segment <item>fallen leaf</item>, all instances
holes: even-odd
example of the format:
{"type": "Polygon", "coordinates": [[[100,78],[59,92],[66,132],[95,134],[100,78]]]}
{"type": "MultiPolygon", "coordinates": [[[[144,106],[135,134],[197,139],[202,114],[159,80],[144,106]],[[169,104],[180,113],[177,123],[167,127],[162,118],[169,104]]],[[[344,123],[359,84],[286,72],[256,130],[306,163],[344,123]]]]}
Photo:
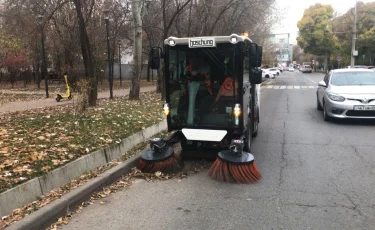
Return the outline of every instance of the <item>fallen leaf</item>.
{"type": "Polygon", "coordinates": [[[40,140],[44,140],[47,139],[43,136],[40,136],[36,138],[40,140]]]}
{"type": "Polygon", "coordinates": [[[6,129],[2,129],[1,131],[0,129],[0,136],[4,135],[8,132],[7,131],[6,129]]]}

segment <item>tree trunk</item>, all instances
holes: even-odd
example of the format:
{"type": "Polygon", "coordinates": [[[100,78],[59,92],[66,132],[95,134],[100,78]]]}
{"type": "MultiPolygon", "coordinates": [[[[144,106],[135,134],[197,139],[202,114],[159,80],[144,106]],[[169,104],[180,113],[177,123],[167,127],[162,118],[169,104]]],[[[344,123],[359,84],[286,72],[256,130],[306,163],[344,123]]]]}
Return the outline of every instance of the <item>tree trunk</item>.
{"type": "Polygon", "coordinates": [[[134,63],[133,70],[133,74],[131,82],[131,87],[129,95],[129,99],[135,100],[139,100],[140,88],[141,71],[142,63],[142,30],[141,11],[140,7],[141,3],[140,1],[134,0],[132,2],[132,11],[135,28],[134,31],[134,42],[133,59],[134,63]]]}
{"type": "Polygon", "coordinates": [[[79,26],[80,36],[80,40],[81,46],[84,65],[86,77],[90,80],[90,84],[91,86],[88,94],[88,100],[89,106],[94,106],[96,105],[98,93],[97,92],[97,81],[95,73],[95,68],[93,60],[93,56],[91,47],[87,33],[86,28],[86,27],[83,15],[82,10],[81,0],[73,0],[74,3],[76,8],[77,15],[79,26]]]}
{"type": "Polygon", "coordinates": [[[324,64],[324,69],[325,73],[328,73],[328,51],[325,51],[324,64]]]}

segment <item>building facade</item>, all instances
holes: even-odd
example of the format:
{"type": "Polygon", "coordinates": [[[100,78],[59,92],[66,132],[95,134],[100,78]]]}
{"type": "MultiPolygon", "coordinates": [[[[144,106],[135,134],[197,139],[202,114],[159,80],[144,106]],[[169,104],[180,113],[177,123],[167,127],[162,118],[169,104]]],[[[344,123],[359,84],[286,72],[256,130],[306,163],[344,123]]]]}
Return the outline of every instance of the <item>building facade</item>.
{"type": "Polygon", "coordinates": [[[278,34],[273,34],[272,37],[272,42],[274,43],[276,58],[277,62],[279,66],[289,66],[294,61],[292,60],[293,54],[293,45],[289,43],[290,38],[290,34],[288,33],[280,33],[278,34]]]}

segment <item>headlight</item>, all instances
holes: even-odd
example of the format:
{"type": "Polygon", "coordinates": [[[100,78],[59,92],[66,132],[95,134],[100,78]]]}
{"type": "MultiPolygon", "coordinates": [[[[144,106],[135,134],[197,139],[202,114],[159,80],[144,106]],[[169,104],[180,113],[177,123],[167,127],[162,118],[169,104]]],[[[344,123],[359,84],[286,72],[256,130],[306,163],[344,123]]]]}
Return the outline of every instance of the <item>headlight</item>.
{"type": "Polygon", "coordinates": [[[163,114],[166,116],[168,116],[170,111],[168,103],[165,103],[163,106],[163,114]]]}
{"type": "Polygon", "coordinates": [[[341,102],[345,101],[345,97],[340,96],[340,95],[329,93],[328,92],[328,96],[331,100],[341,102]]]}
{"type": "Polygon", "coordinates": [[[235,117],[239,117],[241,113],[241,109],[240,104],[235,104],[235,106],[233,112],[235,117]]]}
{"type": "Polygon", "coordinates": [[[172,39],[171,38],[168,42],[170,46],[175,46],[176,44],[176,42],[172,39]]]}

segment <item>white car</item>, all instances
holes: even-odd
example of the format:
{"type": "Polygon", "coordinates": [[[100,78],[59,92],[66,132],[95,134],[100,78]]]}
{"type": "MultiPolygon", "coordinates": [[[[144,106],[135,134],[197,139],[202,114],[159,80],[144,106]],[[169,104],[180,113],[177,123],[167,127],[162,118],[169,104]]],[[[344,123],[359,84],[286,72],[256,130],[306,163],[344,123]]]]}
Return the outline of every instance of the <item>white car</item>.
{"type": "Polygon", "coordinates": [[[262,69],[262,78],[273,78],[271,79],[275,78],[275,74],[271,72],[267,69],[262,69]]]}
{"type": "Polygon", "coordinates": [[[281,67],[273,67],[279,70],[281,74],[283,72],[283,68],[281,67]]]}
{"type": "Polygon", "coordinates": [[[288,70],[288,71],[293,72],[294,72],[294,68],[293,67],[289,67],[288,70]]]}
{"type": "Polygon", "coordinates": [[[276,75],[277,76],[281,75],[280,74],[280,70],[276,68],[268,68],[267,70],[276,75]]]}

